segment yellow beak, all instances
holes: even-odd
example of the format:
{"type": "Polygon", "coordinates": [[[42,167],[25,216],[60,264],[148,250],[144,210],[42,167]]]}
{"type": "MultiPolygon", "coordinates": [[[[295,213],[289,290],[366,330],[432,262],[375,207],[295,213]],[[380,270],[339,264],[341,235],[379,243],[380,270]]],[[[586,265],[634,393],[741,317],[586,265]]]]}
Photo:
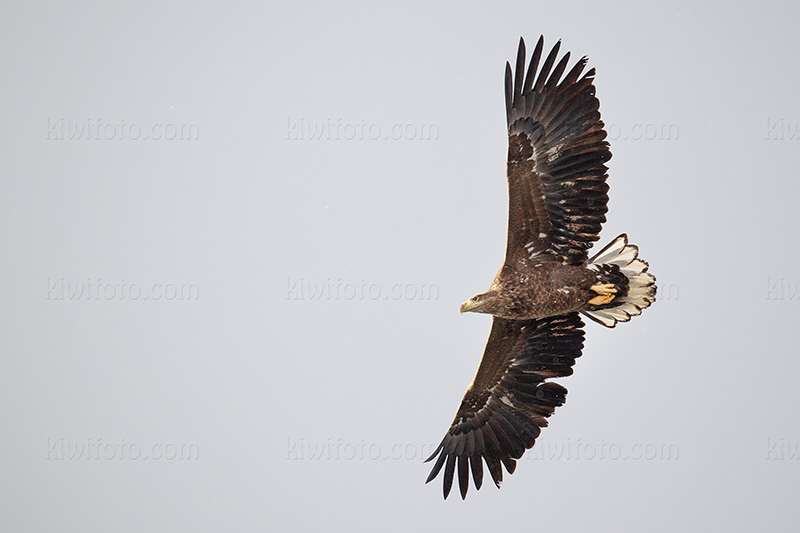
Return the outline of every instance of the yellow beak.
{"type": "Polygon", "coordinates": [[[469,300],[461,305],[459,309],[460,313],[463,314],[464,312],[468,312],[473,308],[476,306],[476,302],[469,300]]]}

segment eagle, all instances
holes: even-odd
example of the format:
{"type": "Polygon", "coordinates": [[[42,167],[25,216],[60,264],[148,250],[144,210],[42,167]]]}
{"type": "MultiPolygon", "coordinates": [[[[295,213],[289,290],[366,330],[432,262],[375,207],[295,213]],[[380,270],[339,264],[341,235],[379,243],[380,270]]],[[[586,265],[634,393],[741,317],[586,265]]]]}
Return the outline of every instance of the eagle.
{"type": "Polygon", "coordinates": [[[443,440],[426,462],[436,459],[426,483],[444,472],[443,493],[447,499],[457,472],[461,498],[466,498],[471,474],[476,490],[481,488],[485,466],[498,489],[503,479],[503,467],[511,475],[519,458],[532,447],[557,406],[564,405],[567,389],[549,379],[570,376],[584,345],[583,316],[610,328],[639,314],[656,300],[655,277],[648,272],[648,263],[638,257],[639,250],[623,233],[589,259],[588,252],[606,220],[608,192],[606,163],[611,157],[594,84],[595,69],[583,72],[588,60],[584,55],[568,72],[569,51],[558,60],[561,42],[555,44],[540,65],[545,41],[542,35],[537,42],[526,71],[526,43],[520,39],[515,69],[505,63],[505,97],[508,139],[507,172],[509,199],[506,252],[504,262],[488,290],[470,298],[459,310],[493,315],[492,327],[480,365],[443,440]]]}

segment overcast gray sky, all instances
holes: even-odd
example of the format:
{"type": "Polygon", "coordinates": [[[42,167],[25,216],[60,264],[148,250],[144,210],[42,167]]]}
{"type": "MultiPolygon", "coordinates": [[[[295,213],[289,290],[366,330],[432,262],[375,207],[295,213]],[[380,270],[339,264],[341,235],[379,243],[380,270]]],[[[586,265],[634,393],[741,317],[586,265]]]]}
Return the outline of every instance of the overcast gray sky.
{"type": "Polygon", "coordinates": [[[797,241],[800,150],[800,106],[797,99],[800,7],[790,3],[624,4],[527,1],[497,6],[474,2],[328,5],[300,2],[281,5],[180,3],[8,3],[0,7],[0,118],[0,302],[1,530],[6,531],[371,531],[525,529],[560,531],[789,531],[799,520],[800,440],[797,346],[789,340],[800,315],[797,241]],[[568,379],[569,398],[499,492],[493,486],[442,502],[440,480],[424,486],[430,465],[421,463],[445,433],[479,361],[490,326],[490,317],[458,314],[458,304],[486,288],[502,262],[506,226],[504,64],[514,59],[520,35],[532,45],[540,34],[597,68],[596,87],[611,142],[609,214],[600,245],[626,231],[659,280],[659,300],[641,316],[610,331],[590,322],[583,356],[568,379]]]}

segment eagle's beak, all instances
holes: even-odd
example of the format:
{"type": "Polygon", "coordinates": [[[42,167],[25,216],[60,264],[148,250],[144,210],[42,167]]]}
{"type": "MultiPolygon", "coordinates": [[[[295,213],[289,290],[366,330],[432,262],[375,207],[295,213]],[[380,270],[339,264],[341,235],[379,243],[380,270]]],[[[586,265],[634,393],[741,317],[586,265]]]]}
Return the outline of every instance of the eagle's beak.
{"type": "Polygon", "coordinates": [[[459,310],[461,314],[462,314],[469,311],[475,306],[475,302],[471,301],[467,301],[460,306],[459,310]]]}

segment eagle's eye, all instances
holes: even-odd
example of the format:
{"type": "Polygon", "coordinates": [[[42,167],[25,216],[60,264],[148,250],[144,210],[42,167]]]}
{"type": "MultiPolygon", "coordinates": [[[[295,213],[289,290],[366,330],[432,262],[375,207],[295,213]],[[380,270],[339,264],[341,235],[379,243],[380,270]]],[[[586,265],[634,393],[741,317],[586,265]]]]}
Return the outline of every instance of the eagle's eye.
{"type": "Polygon", "coordinates": [[[475,302],[479,301],[480,297],[481,296],[478,295],[471,297],[471,301],[475,302]]]}

